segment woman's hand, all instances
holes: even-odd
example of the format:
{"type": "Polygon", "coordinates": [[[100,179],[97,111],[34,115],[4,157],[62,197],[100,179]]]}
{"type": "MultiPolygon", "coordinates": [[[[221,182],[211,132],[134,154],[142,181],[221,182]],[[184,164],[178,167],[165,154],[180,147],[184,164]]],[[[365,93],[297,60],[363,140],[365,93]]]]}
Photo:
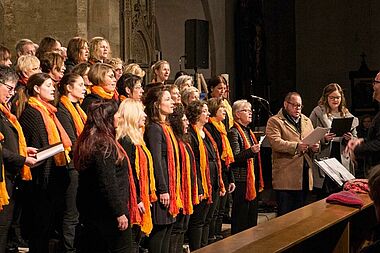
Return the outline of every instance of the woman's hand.
{"type": "Polygon", "coordinates": [[[118,227],[120,231],[123,231],[127,229],[128,227],[128,217],[127,219],[126,215],[122,215],[122,216],[117,217],[118,227]]]}
{"type": "Polygon", "coordinates": [[[348,141],[352,139],[353,137],[352,133],[350,132],[348,132],[344,134],[343,137],[344,139],[348,141]]]}
{"type": "Polygon", "coordinates": [[[236,186],[234,183],[230,183],[228,189],[228,193],[231,193],[235,190],[236,186]]]}
{"type": "Polygon", "coordinates": [[[330,142],[335,136],[336,138],[336,134],[332,133],[326,133],[324,136],[325,142],[330,142]]]}
{"type": "Polygon", "coordinates": [[[260,144],[255,144],[251,146],[251,149],[254,153],[258,153],[260,150],[260,144]]]}
{"type": "Polygon", "coordinates": [[[25,162],[24,162],[27,166],[31,167],[29,166],[32,166],[37,163],[37,159],[33,157],[26,157],[25,162]]]}
{"type": "Polygon", "coordinates": [[[164,193],[159,195],[160,197],[160,201],[167,209],[169,206],[170,201],[170,197],[169,193],[164,193]]]}
{"type": "Polygon", "coordinates": [[[143,202],[139,202],[141,203],[138,203],[138,209],[140,213],[144,214],[146,210],[145,209],[144,203],[143,202]]]}
{"type": "Polygon", "coordinates": [[[31,157],[35,157],[37,153],[38,149],[37,151],[37,148],[31,147],[27,147],[27,155],[31,157]]]}

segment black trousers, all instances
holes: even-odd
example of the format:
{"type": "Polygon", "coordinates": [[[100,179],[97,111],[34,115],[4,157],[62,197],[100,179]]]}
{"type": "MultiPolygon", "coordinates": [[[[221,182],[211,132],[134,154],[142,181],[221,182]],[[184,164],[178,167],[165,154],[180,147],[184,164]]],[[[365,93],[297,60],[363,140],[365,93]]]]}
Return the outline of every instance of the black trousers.
{"type": "Polygon", "coordinates": [[[297,209],[304,206],[305,205],[308,191],[306,190],[276,190],[275,189],[278,208],[278,216],[280,216],[297,209]]]}
{"type": "Polygon", "coordinates": [[[245,197],[246,191],[246,182],[235,182],[236,187],[234,192],[232,193],[233,201],[232,209],[231,226],[231,234],[235,234],[247,229],[253,227],[257,225],[258,213],[258,197],[251,201],[247,201],[245,197]]]}
{"type": "Polygon", "coordinates": [[[219,197],[220,199],[219,193],[219,189],[213,189],[212,195],[212,199],[213,201],[209,206],[204,225],[202,231],[202,236],[201,247],[204,247],[208,245],[208,241],[210,228],[212,225],[216,225],[214,224],[211,223],[216,208],[219,203],[219,197]]]}
{"type": "Polygon", "coordinates": [[[188,230],[188,226],[190,217],[190,215],[184,215],[182,213],[178,214],[176,218],[176,222],[174,223],[172,231],[170,238],[170,253],[175,253],[184,251],[183,250],[184,236],[187,230],[188,230]]]}
{"type": "Polygon", "coordinates": [[[76,252],[74,245],[75,234],[76,228],[79,222],[79,214],[76,205],[76,200],[78,185],[78,172],[72,168],[69,172],[69,183],[65,195],[65,207],[63,215],[63,223],[62,227],[63,239],[63,244],[66,252],[76,252]]]}
{"type": "Polygon", "coordinates": [[[169,252],[170,240],[170,236],[172,231],[173,225],[173,224],[162,225],[158,225],[154,224],[153,229],[149,237],[149,252],[152,253],[167,253],[169,252]]]}
{"type": "Polygon", "coordinates": [[[132,244],[132,239],[131,226],[128,226],[128,229],[121,231],[119,230],[116,218],[112,219],[108,218],[104,219],[93,219],[83,218],[83,233],[81,238],[82,240],[80,243],[80,253],[127,253],[131,252],[132,244]]]}
{"type": "Polygon", "coordinates": [[[6,251],[7,244],[8,238],[8,232],[10,228],[12,221],[13,214],[15,202],[13,198],[11,198],[8,205],[3,206],[3,210],[1,211],[0,212],[0,253],[5,253],[6,251]]]}
{"type": "Polygon", "coordinates": [[[207,204],[207,199],[203,200],[199,203],[200,204],[194,206],[194,211],[192,215],[190,217],[188,229],[189,246],[191,251],[201,248],[201,244],[203,228],[205,223],[206,217],[208,213],[210,206],[211,205],[207,204]]]}

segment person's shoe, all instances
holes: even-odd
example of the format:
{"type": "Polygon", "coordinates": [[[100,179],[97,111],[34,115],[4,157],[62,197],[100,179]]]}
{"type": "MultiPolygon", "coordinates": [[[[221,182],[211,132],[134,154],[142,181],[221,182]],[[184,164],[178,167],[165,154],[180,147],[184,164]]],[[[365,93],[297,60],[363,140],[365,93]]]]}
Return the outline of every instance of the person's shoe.
{"type": "Polygon", "coordinates": [[[224,239],[223,235],[216,235],[215,238],[216,236],[216,241],[218,241],[224,239]]]}

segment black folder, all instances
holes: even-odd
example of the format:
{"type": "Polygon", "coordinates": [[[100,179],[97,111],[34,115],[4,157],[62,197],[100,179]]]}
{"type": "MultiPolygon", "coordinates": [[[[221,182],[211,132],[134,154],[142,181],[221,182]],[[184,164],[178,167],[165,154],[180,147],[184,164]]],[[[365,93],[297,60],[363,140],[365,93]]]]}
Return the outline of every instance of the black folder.
{"type": "Polygon", "coordinates": [[[336,134],[337,137],[341,137],[342,136],[346,133],[351,131],[352,130],[351,128],[354,117],[348,117],[346,118],[335,118],[333,119],[330,131],[330,133],[332,133],[336,134]]]}

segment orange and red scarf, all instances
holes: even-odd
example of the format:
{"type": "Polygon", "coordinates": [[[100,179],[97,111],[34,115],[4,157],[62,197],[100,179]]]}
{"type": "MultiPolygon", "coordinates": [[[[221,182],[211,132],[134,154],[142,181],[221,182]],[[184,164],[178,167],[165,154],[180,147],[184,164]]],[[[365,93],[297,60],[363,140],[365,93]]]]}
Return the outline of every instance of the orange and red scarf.
{"type": "Polygon", "coordinates": [[[52,105],[42,100],[35,97],[30,97],[28,101],[29,105],[40,112],[44,122],[45,128],[47,132],[48,136],[48,141],[50,145],[55,144],[62,141],[65,151],[57,154],[54,156],[55,164],[58,166],[63,166],[67,164],[70,160],[68,154],[72,145],[71,141],[69,137],[56,116],[57,109],[52,105]]]}
{"type": "Polygon", "coordinates": [[[222,179],[222,168],[220,156],[219,154],[217,145],[210,132],[205,128],[203,129],[205,133],[211,142],[216,154],[217,164],[217,169],[219,181],[220,190],[223,194],[224,193],[226,192],[223,180],[222,179]]]}
{"type": "Polygon", "coordinates": [[[87,119],[87,115],[86,114],[81,108],[79,105],[79,103],[76,103],[75,108],[73,104],[67,96],[63,95],[62,97],[61,95],[60,101],[63,105],[69,112],[73,119],[76,131],[77,138],[83,130],[84,126],[85,123],[87,119]]]}
{"type": "Polygon", "coordinates": [[[225,164],[227,167],[232,163],[234,162],[234,158],[233,153],[231,148],[230,143],[227,136],[227,132],[225,126],[221,121],[217,121],[214,117],[210,117],[209,120],[210,123],[215,126],[216,130],[217,129],[221,136],[222,146],[223,152],[222,150],[221,158],[225,163],[225,164]]]}
{"type": "Polygon", "coordinates": [[[138,209],[138,206],[136,192],[136,188],[134,179],[132,169],[129,158],[127,154],[121,145],[117,142],[118,147],[119,147],[123,154],[126,160],[128,168],[129,188],[129,197],[128,206],[130,217],[130,224],[132,225],[137,224],[137,225],[141,224],[141,218],[140,213],[138,209]]]}
{"type": "MultiPolygon", "coordinates": [[[[27,151],[27,146],[26,142],[22,128],[17,119],[16,116],[11,113],[7,107],[1,104],[0,105],[0,109],[4,114],[16,130],[18,135],[18,139],[19,153],[21,156],[26,157],[28,156],[27,151]]],[[[32,180],[32,177],[31,172],[29,166],[26,165],[25,164],[21,170],[21,177],[22,179],[27,181],[32,180]]]]}
{"type": "Polygon", "coordinates": [[[144,205],[145,209],[145,213],[141,215],[141,220],[140,227],[141,225],[141,230],[144,234],[149,235],[153,229],[153,225],[150,208],[150,203],[157,201],[154,175],[153,166],[153,162],[150,151],[146,147],[145,145],[135,145],[136,149],[135,154],[135,168],[137,177],[138,177],[140,189],[140,198],[144,205]]]}
{"type": "MultiPolygon", "coordinates": [[[[257,194],[255,184],[254,164],[254,160],[255,159],[251,158],[247,160],[247,178],[246,197],[245,195],[246,200],[250,201],[255,199],[257,194]]],[[[234,126],[235,126],[243,140],[244,148],[246,149],[250,148],[250,145],[248,140],[244,132],[239,124],[235,122],[234,126]]],[[[259,186],[259,192],[261,192],[264,188],[264,183],[262,173],[261,157],[260,152],[257,153],[259,168],[259,181],[260,179],[259,186]]],[[[249,130],[249,131],[250,136],[252,140],[256,145],[258,143],[256,139],[256,138],[251,130],[249,130]]]]}
{"type": "Polygon", "coordinates": [[[196,174],[196,167],[194,162],[195,160],[194,155],[189,144],[183,142],[183,141],[179,140],[178,142],[181,156],[181,162],[182,174],[181,172],[182,178],[181,183],[183,206],[183,215],[191,215],[193,212],[193,205],[199,204],[198,192],[196,174]],[[195,178],[192,185],[191,178],[191,170],[195,178]]]}
{"type": "Polygon", "coordinates": [[[179,209],[182,208],[182,203],[180,191],[180,172],[179,159],[178,144],[173,132],[170,126],[162,122],[161,126],[166,140],[167,148],[168,171],[169,183],[169,194],[170,198],[169,209],[169,213],[175,218],[179,212],[179,209]]]}
{"type": "Polygon", "coordinates": [[[212,187],[211,183],[209,166],[208,159],[207,150],[202,137],[198,128],[194,125],[192,125],[192,127],[197,136],[199,150],[200,158],[200,165],[201,179],[203,191],[203,197],[204,199],[208,198],[208,204],[212,203],[212,187]]]}

